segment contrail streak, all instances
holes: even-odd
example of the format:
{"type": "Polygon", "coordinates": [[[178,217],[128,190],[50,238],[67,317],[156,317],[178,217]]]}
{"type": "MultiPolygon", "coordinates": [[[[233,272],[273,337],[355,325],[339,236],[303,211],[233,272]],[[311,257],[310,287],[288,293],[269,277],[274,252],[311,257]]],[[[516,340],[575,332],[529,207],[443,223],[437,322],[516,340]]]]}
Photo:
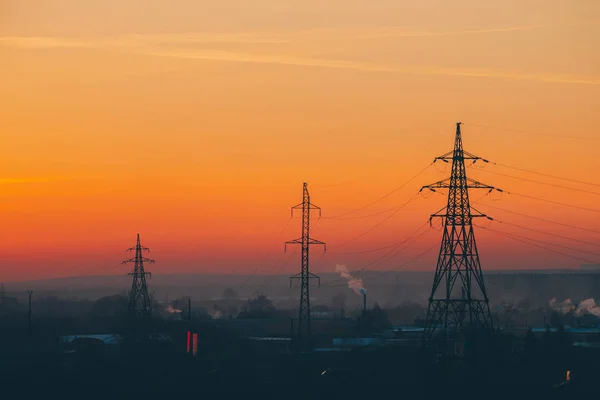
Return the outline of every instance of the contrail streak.
{"type": "Polygon", "coordinates": [[[180,51],[147,51],[142,54],[154,56],[213,61],[221,61],[255,63],[288,65],[314,67],[346,69],[375,72],[402,73],[406,74],[427,75],[456,76],[521,80],[560,83],[599,85],[600,80],[592,79],[584,79],[565,76],[541,75],[534,75],[480,71],[471,71],[457,70],[435,67],[422,67],[390,66],[339,60],[271,55],[249,54],[207,50],[186,52],[180,51]]]}

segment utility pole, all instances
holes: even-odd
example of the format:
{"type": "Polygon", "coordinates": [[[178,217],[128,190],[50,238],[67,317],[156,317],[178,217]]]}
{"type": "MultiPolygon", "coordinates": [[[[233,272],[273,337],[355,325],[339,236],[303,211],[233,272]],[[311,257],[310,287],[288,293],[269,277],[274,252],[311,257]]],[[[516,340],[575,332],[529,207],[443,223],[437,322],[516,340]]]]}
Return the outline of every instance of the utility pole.
{"type": "Polygon", "coordinates": [[[28,332],[31,337],[32,329],[32,298],[33,290],[28,290],[28,332]]]}
{"type": "Polygon", "coordinates": [[[190,321],[191,323],[192,317],[192,312],[191,301],[191,297],[188,297],[188,321],[190,321]]]}
{"type": "Polygon", "coordinates": [[[321,208],[310,203],[310,197],[306,182],[303,185],[303,202],[291,208],[292,217],[295,210],[299,209],[302,210],[302,237],[285,243],[284,250],[286,252],[288,244],[300,244],[302,249],[301,262],[301,272],[295,275],[290,278],[290,288],[292,285],[292,279],[300,279],[301,283],[300,294],[300,304],[298,321],[296,335],[297,344],[296,349],[301,352],[305,352],[311,350],[311,331],[309,283],[311,279],[317,279],[320,285],[320,278],[309,271],[309,249],[310,245],[319,244],[326,246],[325,243],[310,237],[310,210],[314,209],[319,211],[319,218],[321,214],[321,208]]]}
{"type": "Polygon", "coordinates": [[[451,162],[451,176],[441,181],[425,186],[421,190],[428,189],[434,192],[438,189],[449,189],[447,205],[436,213],[431,215],[430,221],[435,217],[443,218],[444,227],[440,251],[430,297],[425,327],[422,340],[422,347],[430,346],[435,348],[444,356],[462,355],[463,340],[471,342],[475,353],[478,349],[476,345],[482,340],[487,342],[494,334],[494,328],[473,230],[472,218],[492,218],[476,210],[470,206],[468,189],[486,189],[490,192],[495,190],[501,192],[501,190],[466,177],[465,160],[488,162],[486,160],[464,151],[461,134],[461,123],[457,123],[453,150],[439,157],[435,158],[434,162],[441,161],[447,163],[451,162]]]}
{"type": "Polygon", "coordinates": [[[147,318],[152,317],[152,307],[146,281],[146,276],[151,276],[150,272],[145,271],[144,267],[144,263],[155,264],[154,260],[143,257],[143,252],[149,252],[148,248],[141,246],[140,241],[140,236],[138,233],[136,246],[129,249],[126,251],[135,251],[135,257],[122,262],[122,264],[134,263],[134,270],[127,275],[133,277],[129,299],[128,312],[130,319],[147,318]]]}

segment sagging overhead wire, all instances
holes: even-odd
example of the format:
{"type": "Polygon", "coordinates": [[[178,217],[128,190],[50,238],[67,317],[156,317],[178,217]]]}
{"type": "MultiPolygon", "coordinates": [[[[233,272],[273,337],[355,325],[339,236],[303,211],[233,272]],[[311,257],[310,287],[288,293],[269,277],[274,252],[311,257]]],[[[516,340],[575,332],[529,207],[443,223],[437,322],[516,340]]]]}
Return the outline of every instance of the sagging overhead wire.
{"type": "Polygon", "coordinates": [[[505,191],[506,194],[518,196],[535,200],[549,203],[563,206],[592,212],[600,213],[600,210],[591,208],[564,203],[537,197],[522,194],[518,193],[505,191]]]}
{"type": "Polygon", "coordinates": [[[478,169],[483,172],[500,176],[508,177],[510,178],[538,184],[554,187],[575,191],[589,194],[600,195],[600,192],[596,192],[588,190],[576,188],[571,187],[557,184],[549,183],[527,178],[520,177],[512,175],[500,173],[483,169],[478,169]]]}
{"type": "Polygon", "coordinates": [[[363,210],[387,198],[406,186],[407,185],[422,174],[429,168],[434,164],[432,163],[424,168],[415,175],[405,182],[388,193],[374,201],[360,208],[330,217],[322,217],[329,219],[337,219],[363,210]]]}
{"type": "MultiPolygon", "coordinates": [[[[377,265],[387,258],[391,256],[395,252],[402,246],[402,250],[406,249],[407,246],[411,243],[413,243],[425,234],[431,231],[427,229],[419,234],[419,232],[422,228],[428,226],[428,221],[420,226],[417,230],[410,235],[401,242],[394,245],[392,249],[376,260],[372,262],[366,266],[355,271],[352,273],[357,273],[362,272],[371,268],[377,265]]],[[[327,282],[321,285],[322,286],[345,280],[343,278],[339,278],[327,282]]]]}
{"type": "Polygon", "coordinates": [[[494,162],[490,162],[491,164],[502,167],[519,171],[538,175],[566,181],[591,186],[600,187],[600,184],[567,178],[557,176],[549,174],[526,169],[522,168],[515,167],[504,164],[494,162]]]}
{"type": "MultiPolygon", "coordinates": [[[[382,256],[377,259],[366,266],[355,271],[352,271],[355,273],[365,271],[370,268],[378,264],[386,258],[392,255],[398,248],[404,244],[409,244],[415,241],[430,230],[426,230],[417,235],[419,231],[428,225],[428,222],[426,222],[418,228],[405,239],[403,241],[392,246],[393,248],[382,256]]],[[[333,283],[343,281],[343,278],[338,278],[321,284],[321,286],[327,286],[333,283]]],[[[406,247],[404,245],[403,251],[406,247]]]]}
{"type": "Polygon", "coordinates": [[[480,203],[478,199],[478,201],[473,202],[473,204],[479,204],[497,210],[521,216],[532,219],[554,224],[561,226],[567,227],[584,231],[600,234],[600,231],[572,225],[559,222],[529,215],[497,207],[487,204],[480,203]]]}
{"type": "MultiPolygon", "coordinates": [[[[434,244],[423,252],[414,257],[408,261],[402,264],[387,271],[383,271],[383,272],[374,276],[368,277],[363,279],[363,281],[369,281],[380,277],[388,274],[391,272],[397,271],[401,269],[406,267],[424,256],[430,252],[434,249],[438,247],[438,244],[434,244]]],[[[342,287],[347,285],[340,284],[338,285],[328,285],[331,287],[342,287]]],[[[328,282],[330,283],[337,282],[343,279],[338,279],[338,280],[328,282]]]]}
{"type": "Polygon", "coordinates": [[[407,201],[400,206],[392,213],[369,229],[351,239],[331,247],[335,248],[343,246],[356,240],[366,235],[374,230],[390,219],[396,214],[403,208],[419,196],[418,192],[407,201]]]}
{"type": "MultiPolygon", "coordinates": [[[[236,294],[247,285],[250,280],[256,275],[260,267],[260,263],[254,270],[250,276],[240,284],[240,285],[235,291],[236,294]]],[[[274,241],[276,242],[280,240],[293,217],[289,217],[286,221],[283,227],[277,237],[274,241]]],[[[275,264],[276,266],[279,261],[281,257],[281,255],[277,260],[275,264]]],[[[267,256],[265,253],[265,261],[267,256]]]]}
{"type": "MultiPolygon", "coordinates": [[[[507,225],[530,231],[535,232],[554,237],[572,241],[593,246],[600,247],[600,243],[595,243],[569,237],[551,233],[541,230],[524,226],[517,224],[500,220],[494,218],[493,220],[496,222],[507,225]]],[[[598,254],[596,253],[589,253],[592,254],[598,254]]]]}
{"type": "MultiPolygon", "coordinates": [[[[550,248],[539,245],[531,242],[532,241],[543,243],[553,246],[557,245],[550,243],[532,239],[509,233],[503,232],[487,227],[476,225],[474,225],[482,229],[487,230],[514,240],[555,253],[581,261],[592,264],[596,264],[597,262],[570,254],[566,253],[550,248]]],[[[571,250],[579,252],[581,250],[571,248],[571,250]]]]}
{"type": "Polygon", "coordinates": [[[586,140],[595,141],[600,140],[600,137],[586,137],[569,135],[553,134],[537,132],[534,132],[516,129],[499,127],[493,127],[485,125],[478,124],[468,123],[469,126],[478,127],[486,129],[493,129],[512,132],[543,136],[550,137],[571,139],[586,140]]]}

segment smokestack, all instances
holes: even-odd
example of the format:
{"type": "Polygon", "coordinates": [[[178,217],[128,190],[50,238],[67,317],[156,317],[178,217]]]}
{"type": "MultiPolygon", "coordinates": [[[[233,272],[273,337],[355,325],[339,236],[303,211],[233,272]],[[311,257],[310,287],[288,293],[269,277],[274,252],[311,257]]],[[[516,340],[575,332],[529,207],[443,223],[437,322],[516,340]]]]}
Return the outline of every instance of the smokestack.
{"type": "Polygon", "coordinates": [[[365,315],[367,311],[367,296],[366,292],[367,291],[363,292],[363,315],[365,315]]]}

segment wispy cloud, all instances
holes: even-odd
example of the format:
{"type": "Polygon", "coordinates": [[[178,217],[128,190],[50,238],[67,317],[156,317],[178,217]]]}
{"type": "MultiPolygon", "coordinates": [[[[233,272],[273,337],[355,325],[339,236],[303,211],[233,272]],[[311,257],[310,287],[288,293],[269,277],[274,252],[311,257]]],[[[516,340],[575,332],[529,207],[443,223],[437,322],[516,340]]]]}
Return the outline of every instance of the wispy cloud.
{"type": "Polygon", "coordinates": [[[109,37],[84,38],[36,37],[10,37],[0,38],[0,46],[35,49],[72,48],[91,48],[118,51],[148,56],[195,60],[272,64],[327,68],[348,69],[372,72],[427,75],[456,76],[482,78],[521,80],[558,83],[594,85],[600,84],[600,78],[592,78],[558,75],[528,74],[493,71],[456,69],[438,67],[372,64],[373,63],[313,57],[303,51],[312,47],[303,47],[285,46],[285,52],[258,47],[256,52],[225,51],[207,48],[212,44],[293,44],[314,42],[317,47],[327,40],[351,42],[357,39],[373,39],[391,37],[415,37],[465,35],[508,32],[577,25],[598,24],[597,20],[560,25],[536,25],[487,29],[437,32],[431,31],[417,31],[399,27],[333,28],[274,34],[262,33],[181,33],[157,35],[128,35],[109,37]],[[202,45],[203,49],[189,48],[194,45],[202,45]]]}
{"type": "Polygon", "coordinates": [[[299,66],[358,70],[373,72],[381,72],[426,75],[460,76],[467,77],[513,79],[544,82],[599,85],[600,80],[592,79],[585,79],[567,76],[553,75],[541,75],[509,73],[486,71],[478,71],[458,70],[436,67],[417,67],[382,65],[349,61],[303,57],[296,57],[272,55],[248,54],[233,52],[205,50],[201,51],[150,51],[143,54],[155,56],[214,61],[223,61],[288,65],[299,66]]]}

